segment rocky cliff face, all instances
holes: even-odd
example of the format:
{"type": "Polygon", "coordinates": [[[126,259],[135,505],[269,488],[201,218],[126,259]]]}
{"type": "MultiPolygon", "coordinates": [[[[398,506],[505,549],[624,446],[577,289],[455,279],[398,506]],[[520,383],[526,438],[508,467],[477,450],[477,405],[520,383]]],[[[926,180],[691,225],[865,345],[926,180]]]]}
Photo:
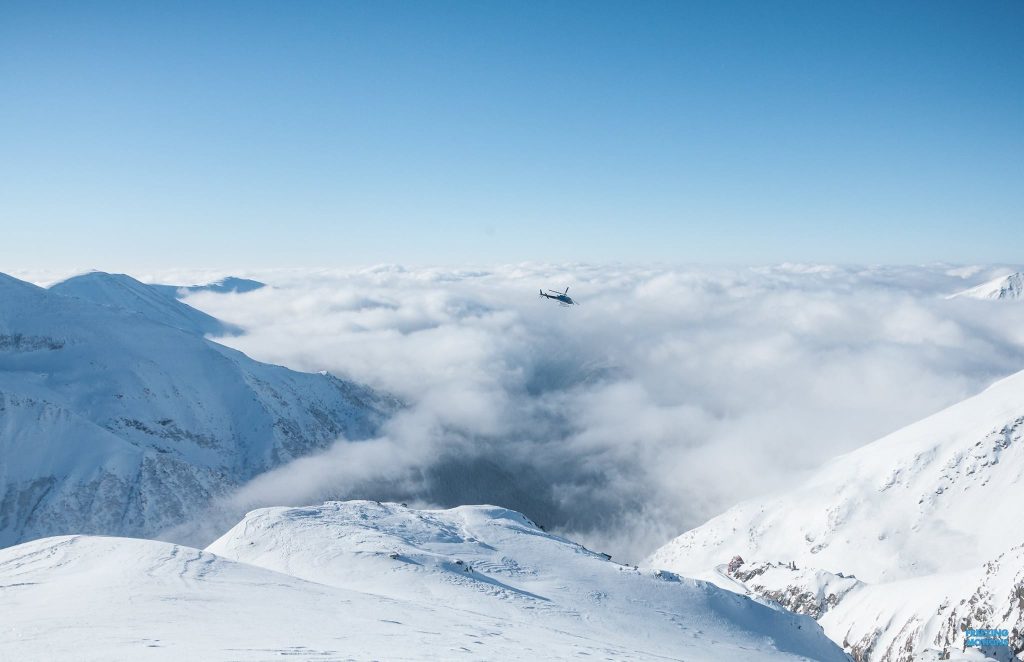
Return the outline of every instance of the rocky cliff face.
{"type": "Polygon", "coordinates": [[[829,637],[841,645],[858,662],[910,662],[923,659],[955,659],[977,653],[974,659],[1015,660],[1024,649],[1024,547],[1018,546],[982,566],[968,571],[874,585],[850,577],[821,570],[798,567],[793,563],[734,561],[715,570],[742,588],[742,593],[817,619],[829,637]],[[1006,645],[969,645],[969,640],[983,639],[969,635],[972,630],[1004,629],[1006,645]]]}

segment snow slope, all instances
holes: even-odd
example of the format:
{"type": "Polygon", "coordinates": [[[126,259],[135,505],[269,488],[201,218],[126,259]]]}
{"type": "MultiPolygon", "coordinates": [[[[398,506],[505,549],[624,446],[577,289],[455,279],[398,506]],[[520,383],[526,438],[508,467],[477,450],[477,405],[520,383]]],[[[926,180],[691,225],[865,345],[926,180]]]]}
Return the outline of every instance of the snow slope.
{"type": "Polygon", "coordinates": [[[257,510],[206,551],[152,541],[81,536],[48,538],[0,551],[0,650],[14,659],[169,659],[246,660],[291,657],[302,659],[557,659],[814,660],[838,662],[847,658],[809,618],[775,610],[705,583],[635,571],[540,530],[519,514],[495,507],[463,507],[446,511],[415,511],[393,504],[351,501],[309,508],[257,510]]]}
{"type": "Polygon", "coordinates": [[[997,300],[1024,300],[1024,273],[1019,272],[997,278],[967,290],[951,295],[951,297],[997,300]]]}
{"type": "Polygon", "coordinates": [[[188,322],[191,309],[174,300],[146,297],[145,286],[118,276],[90,273],[88,292],[111,303],[98,303],[83,296],[68,296],[0,274],[0,547],[48,534],[91,533],[150,536],[203,510],[210,500],[265,470],[330,445],[336,438],[361,439],[372,436],[397,403],[363,387],[322,374],[305,374],[253,361],[241,353],[203,338],[188,322]]]}
{"type": "Polygon", "coordinates": [[[819,618],[827,633],[862,660],[914,659],[931,648],[948,653],[964,646],[963,628],[1018,628],[1014,646],[1024,645],[1021,609],[1024,598],[1024,533],[1017,524],[1024,499],[1024,375],[1024,371],[998,382],[980,394],[825,465],[806,484],[768,498],[743,503],[667,544],[651,557],[648,564],[715,581],[723,586],[767,598],[819,618]]]}

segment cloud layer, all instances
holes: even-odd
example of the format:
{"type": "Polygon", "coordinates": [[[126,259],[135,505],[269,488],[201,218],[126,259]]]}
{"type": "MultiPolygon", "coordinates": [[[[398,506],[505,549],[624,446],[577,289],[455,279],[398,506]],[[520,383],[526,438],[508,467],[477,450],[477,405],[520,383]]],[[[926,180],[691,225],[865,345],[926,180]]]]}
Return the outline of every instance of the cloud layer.
{"type": "MultiPolygon", "coordinates": [[[[394,393],[409,404],[379,440],[357,443],[340,442],[323,455],[300,460],[245,485],[226,508],[236,510],[266,505],[297,505],[329,498],[373,498],[443,506],[488,502],[522,510],[538,522],[627,560],[638,560],[662,543],[743,499],[786,486],[828,458],[868,442],[984,388],[990,381],[1024,368],[1024,305],[942,298],[998,273],[990,268],[906,267],[859,268],[795,264],[754,270],[518,265],[484,269],[408,269],[392,266],[350,271],[279,271],[248,274],[273,286],[241,295],[195,294],[187,302],[248,331],[246,335],[222,340],[256,358],[306,371],[327,370],[394,393]],[[583,305],[567,309],[537,297],[537,288],[565,288],[583,305]]],[[[195,282],[223,274],[193,274],[195,282]]]]}

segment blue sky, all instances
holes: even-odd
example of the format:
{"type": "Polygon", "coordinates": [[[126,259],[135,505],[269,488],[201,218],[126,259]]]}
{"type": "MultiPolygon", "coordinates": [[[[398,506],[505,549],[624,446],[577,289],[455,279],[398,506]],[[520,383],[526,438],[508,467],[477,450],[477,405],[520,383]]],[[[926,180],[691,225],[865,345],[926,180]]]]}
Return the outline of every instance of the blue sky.
{"type": "Polygon", "coordinates": [[[2,2],[0,15],[0,267],[318,266],[386,262],[425,263],[581,261],[766,263],[787,260],[856,262],[1019,261],[1024,227],[1024,2],[372,2],[70,3],[2,2]]]}

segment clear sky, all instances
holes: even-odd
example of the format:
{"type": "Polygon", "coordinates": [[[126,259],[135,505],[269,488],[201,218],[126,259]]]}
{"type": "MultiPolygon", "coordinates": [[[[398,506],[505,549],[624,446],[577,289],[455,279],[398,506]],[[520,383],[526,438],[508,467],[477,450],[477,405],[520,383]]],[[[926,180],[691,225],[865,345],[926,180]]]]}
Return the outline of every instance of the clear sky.
{"type": "Polygon", "coordinates": [[[860,262],[1019,261],[1024,241],[1024,1],[966,2],[520,2],[16,2],[0,1],[0,268],[344,265],[382,262],[433,263],[552,261],[773,262],[787,260],[860,262]]]}

